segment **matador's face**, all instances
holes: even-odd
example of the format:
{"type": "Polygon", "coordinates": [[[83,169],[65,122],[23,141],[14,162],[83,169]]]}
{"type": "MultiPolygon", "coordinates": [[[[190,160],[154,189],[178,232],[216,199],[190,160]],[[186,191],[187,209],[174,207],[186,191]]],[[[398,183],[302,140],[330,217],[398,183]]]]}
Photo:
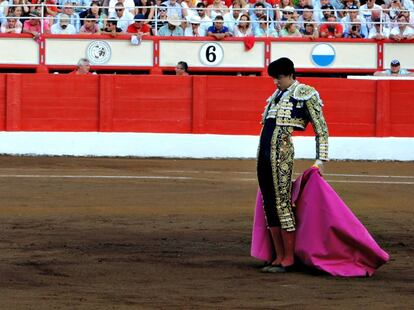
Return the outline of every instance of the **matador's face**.
{"type": "Polygon", "coordinates": [[[293,75],[285,75],[281,74],[274,78],[274,82],[277,86],[279,90],[285,90],[293,84],[295,80],[293,79],[293,75]]]}

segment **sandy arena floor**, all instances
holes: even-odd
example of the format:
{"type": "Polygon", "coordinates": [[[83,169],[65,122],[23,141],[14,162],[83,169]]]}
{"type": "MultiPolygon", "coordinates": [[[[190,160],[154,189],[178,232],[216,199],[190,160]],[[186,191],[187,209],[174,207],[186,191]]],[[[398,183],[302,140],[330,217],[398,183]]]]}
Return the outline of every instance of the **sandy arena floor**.
{"type": "MultiPolygon", "coordinates": [[[[379,269],[372,278],[338,278],[301,272],[290,274],[264,274],[259,271],[260,263],[249,256],[252,218],[257,184],[255,177],[255,160],[187,160],[141,159],[0,157],[0,309],[414,309],[414,163],[330,162],[325,172],[325,177],[374,236],[379,244],[391,254],[391,262],[379,269]]],[[[300,172],[310,165],[311,161],[297,161],[296,171],[300,172]]]]}

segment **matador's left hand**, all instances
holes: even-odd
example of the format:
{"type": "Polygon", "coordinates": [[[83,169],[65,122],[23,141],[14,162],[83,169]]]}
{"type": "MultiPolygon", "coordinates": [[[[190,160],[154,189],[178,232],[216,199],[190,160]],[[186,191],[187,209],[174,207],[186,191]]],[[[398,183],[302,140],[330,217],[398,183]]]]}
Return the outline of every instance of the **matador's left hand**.
{"type": "Polygon", "coordinates": [[[324,165],[323,161],[322,161],[318,159],[317,159],[313,165],[311,166],[320,170],[319,171],[322,175],[324,170],[324,165]]]}

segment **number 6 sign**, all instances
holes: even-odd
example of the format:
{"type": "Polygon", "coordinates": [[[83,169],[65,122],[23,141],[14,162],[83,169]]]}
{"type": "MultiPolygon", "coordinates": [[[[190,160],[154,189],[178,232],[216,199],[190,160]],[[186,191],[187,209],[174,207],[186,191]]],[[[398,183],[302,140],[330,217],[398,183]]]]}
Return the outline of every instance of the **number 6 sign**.
{"type": "Polygon", "coordinates": [[[223,59],[224,53],[223,49],[220,44],[212,42],[207,42],[209,43],[206,43],[201,46],[199,54],[200,60],[204,65],[211,66],[215,66],[219,64],[220,64],[223,59]]]}

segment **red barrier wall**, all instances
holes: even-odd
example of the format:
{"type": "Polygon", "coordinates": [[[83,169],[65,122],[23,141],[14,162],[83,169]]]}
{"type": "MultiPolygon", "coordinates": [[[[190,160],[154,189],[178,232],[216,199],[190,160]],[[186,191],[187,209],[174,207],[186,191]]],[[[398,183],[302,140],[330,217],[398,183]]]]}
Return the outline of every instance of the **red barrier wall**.
{"type": "MultiPolygon", "coordinates": [[[[257,135],[260,131],[260,120],[264,107],[266,98],[274,91],[275,86],[270,78],[260,77],[192,76],[183,77],[171,76],[162,76],[92,75],[88,76],[33,74],[0,74],[0,129],[12,131],[82,131],[133,132],[235,134],[257,135]]],[[[341,136],[384,137],[389,136],[414,137],[414,111],[411,107],[410,99],[414,97],[414,81],[356,80],[321,78],[305,78],[299,80],[317,88],[324,102],[324,112],[328,123],[331,136],[341,136]]],[[[297,135],[308,135],[313,133],[310,125],[306,132],[298,132],[297,135]]]]}

